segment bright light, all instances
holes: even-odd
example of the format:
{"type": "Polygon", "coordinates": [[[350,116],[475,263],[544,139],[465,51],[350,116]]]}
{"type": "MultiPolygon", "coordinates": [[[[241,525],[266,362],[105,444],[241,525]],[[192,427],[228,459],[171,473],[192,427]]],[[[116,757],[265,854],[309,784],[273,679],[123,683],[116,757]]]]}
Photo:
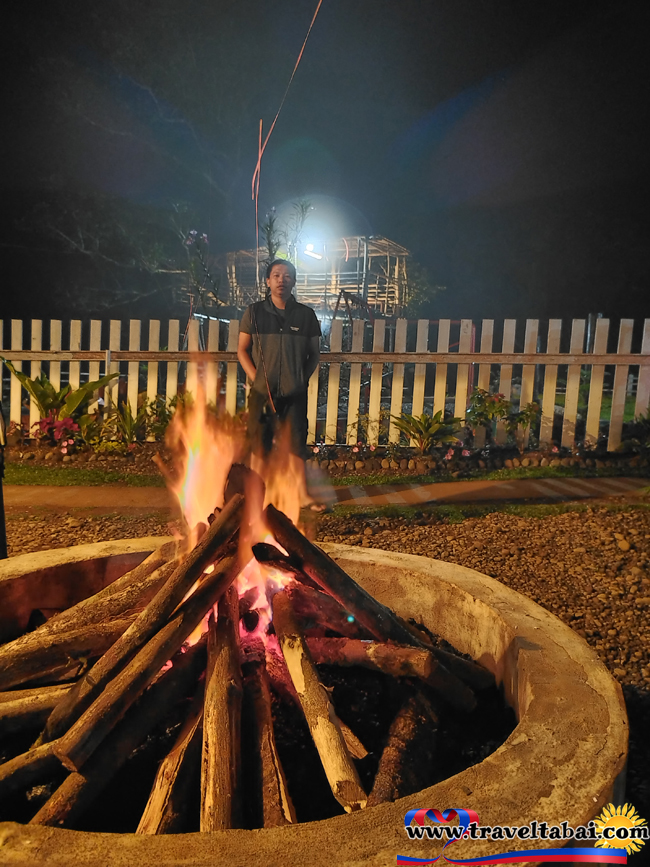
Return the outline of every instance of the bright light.
{"type": "Polygon", "coordinates": [[[314,250],[314,246],[312,243],[308,243],[306,246],[305,252],[314,250]]]}
{"type": "Polygon", "coordinates": [[[304,253],[304,254],[314,259],[318,260],[322,260],[322,255],[311,251],[312,250],[306,249],[305,248],[304,253]]]}

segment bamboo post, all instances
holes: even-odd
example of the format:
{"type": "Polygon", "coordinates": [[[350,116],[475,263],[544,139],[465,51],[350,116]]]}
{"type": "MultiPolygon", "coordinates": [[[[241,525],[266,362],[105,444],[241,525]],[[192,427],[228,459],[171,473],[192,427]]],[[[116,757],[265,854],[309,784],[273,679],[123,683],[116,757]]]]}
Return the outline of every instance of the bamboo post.
{"type": "MultiPolygon", "coordinates": [[[[520,406],[522,409],[534,400],[535,365],[522,365],[522,380],[520,396],[520,406]]],[[[526,322],[524,342],[524,352],[528,354],[536,353],[537,349],[537,345],[539,321],[535,319],[527,319],[526,322]]],[[[530,433],[530,426],[523,434],[519,434],[519,446],[522,451],[528,444],[530,433]]]]}
{"type": "MultiPolygon", "coordinates": [[[[558,364],[545,364],[543,396],[542,401],[542,412],[539,441],[541,446],[551,444],[554,421],[558,366],[558,364]]],[[[558,319],[549,319],[548,333],[547,354],[559,353],[562,320],[558,319]]]]}
{"type": "MultiPolygon", "coordinates": [[[[381,397],[383,377],[383,362],[371,364],[371,377],[369,403],[367,441],[368,445],[377,445],[379,441],[381,405],[381,397]]],[[[373,341],[373,353],[379,353],[384,351],[385,333],[385,327],[386,323],[384,319],[377,319],[374,324],[373,341]]]]}
{"type": "MultiPolygon", "coordinates": [[[[347,434],[346,441],[348,445],[354,445],[358,439],[358,419],[360,408],[361,363],[352,363],[350,367],[350,375],[348,395],[347,434]]],[[[365,320],[353,320],[352,351],[358,353],[363,352],[363,344],[365,320]]]]}
{"type": "MultiPolygon", "coordinates": [[[[326,420],[326,431],[325,440],[327,444],[335,444],[337,439],[337,433],[339,406],[339,391],[341,366],[340,362],[329,362],[326,420]]],[[[331,327],[330,338],[330,352],[342,352],[342,328],[343,324],[341,320],[334,320],[331,327]]]]}
{"type": "Polygon", "coordinates": [[[60,769],[61,764],[54,752],[53,744],[44,744],[28,751],[0,765],[0,799],[16,791],[27,788],[33,784],[46,779],[60,769]]]}
{"type": "MultiPolygon", "coordinates": [[[[494,328],[494,320],[490,319],[483,319],[481,327],[481,335],[480,354],[487,354],[492,352],[494,328]]],[[[485,391],[490,391],[490,381],[491,365],[488,363],[482,363],[478,365],[478,374],[477,387],[485,391]]],[[[474,433],[474,444],[476,448],[481,448],[485,445],[486,433],[483,425],[479,425],[474,433]]]]}
{"type": "MultiPolygon", "coordinates": [[[[510,354],[514,352],[516,329],[516,319],[504,319],[504,325],[502,347],[502,352],[510,354]]],[[[502,364],[500,371],[499,393],[503,394],[505,400],[510,400],[512,388],[512,379],[513,365],[507,364],[502,364]]],[[[507,439],[507,433],[504,421],[500,420],[497,424],[496,431],[496,442],[503,445],[507,439]]]]}
{"type": "MultiPolygon", "coordinates": [[[[575,438],[575,430],[578,406],[581,369],[581,365],[568,365],[564,413],[561,444],[564,448],[574,446],[575,438]]],[[[586,323],[584,319],[573,319],[570,343],[570,353],[575,354],[582,354],[583,350],[586,323]]]]}
{"type": "Polygon", "coordinates": [[[289,597],[282,590],[273,597],[273,619],[280,646],[314,741],[334,797],[348,813],[365,808],[367,800],[343,737],[340,726],[327,692],[320,682],[313,662],[292,611],[289,597]]]}
{"type": "Polygon", "coordinates": [[[240,817],[239,793],[241,766],[240,734],[242,687],[239,654],[239,598],[235,588],[231,587],[219,600],[217,620],[212,612],[208,626],[208,664],[206,675],[201,772],[201,800],[200,831],[209,832],[237,827],[240,817]]]}
{"type": "MultiPolygon", "coordinates": [[[[101,320],[90,320],[90,332],[89,349],[92,351],[101,351],[101,338],[102,324],[101,320]]],[[[89,381],[97,381],[100,377],[100,361],[91,361],[89,364],[89,381]]],[[[88,407],[88,412],[92,413],[97,411],[99,407],[97,395],[95,392],[91,397],[88,407]]]]}
{"type": "MultiPolygon", "coordinates": [[[[434,415],[441,410],[444,418],[447,385],[447,377],[448,365],[445,363],[436,362],[433,410],[434,415]]],[[[438,326],[438,330],[437,353],[447,353],[449,350],[450,326],[450,320],[446,319],[440,319],[438,326]]],[[[435,360],[435,355],[431,360],[435,360]]]]}
{"type": "MultiPolygon", "coordinates": [[[[425,386],[426,382],[426,364],[415,364],[412,405],[412,415],[418,417],[423,413],[424,409],[425,386]]],[[[429,319],[422,319],[417,322],[416,352],[428,352],[429,319]]]]}
{"type": "MultiPolygon", "coordinates": [[[[646,415],[650,410],[650,365],[646,365],[639,367],[635,407],[635,417],[642,415],[646,415]]],[[[644,326],[641,350],[641,354],[646,356],[650,355],[650,319],[645,319],[644,326]]]]}
{"type": "MultiPolygon", "coordinates": [[[[227,366],[226,391],[226,411],[232,416],[236,415],[237,407],[237,383],[238,371],[236,362],[229,362],[227,366]]],[[[228,333],[227,352],[236,352],[238,347],[239,325],[239,320],[230,320],[228,328],[228,333]]]]}
{"type": "MultiPolygon", "coordinates": [[[[591,369],[587,415],[585,441],[593,445],[597,444],[600,431],[600,420],[602,403],[605,365],[592,363],[591,369]]],[[[609,319],[598,319],[596,323],[593,352],[594,356],[605,354],[607,350],[609,319]]]]}
{"type": "MultiPolygon", "coordinates": [[[[628,364],[616,364],[612,393],[611,412],[607,450],[611,452],[616,451],[620,444],[624,417],[627,392],[627,384],[629,368],[628,364]]],[[[619,327],[619,334],[617,350],[619,354],[630,354],[634,319],[621,319],[619,327]]]]}
{"type": "MultiPolygon", "coordinates": [[[[389,442],[394,443],[398,443],[400,438],[400,432],[395,425],[393,417],[399,417],[402,412],[404,381],[404,363],[394,363],[392,366],[393,370],[392,374],[391,395],[391,418],[389,426],[389,442]]],[[[406,319],[401,318],[396,321],[394,352],[399,353],[406,352],[406,347],[407,329],[408,323],[406,319]]]]}

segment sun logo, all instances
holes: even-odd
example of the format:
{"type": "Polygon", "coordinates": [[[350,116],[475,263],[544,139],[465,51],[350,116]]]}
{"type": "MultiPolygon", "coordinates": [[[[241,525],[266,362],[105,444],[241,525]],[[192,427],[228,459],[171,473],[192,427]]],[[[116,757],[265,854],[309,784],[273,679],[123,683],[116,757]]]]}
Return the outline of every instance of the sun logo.
{"type": "Polygon", "coordinates": [[[629,855],[639,851],[650,835],[650,831],[645,820],[640,818],[633,806],[629,804],[617,807],[610,803],[603,810],[601,814],[595,821],[595,825],[600,837],[595,844],[596,847],[609,848],[624,848],[629,855]]]}

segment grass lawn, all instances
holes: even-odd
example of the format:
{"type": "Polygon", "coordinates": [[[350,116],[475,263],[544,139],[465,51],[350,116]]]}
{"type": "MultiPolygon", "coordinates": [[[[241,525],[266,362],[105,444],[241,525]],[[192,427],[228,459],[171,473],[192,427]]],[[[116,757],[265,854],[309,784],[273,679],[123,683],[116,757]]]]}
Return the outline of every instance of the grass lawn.
{"type": "Polygon", "coordinates": [[[159,474],[135,474],[128,471],[110,471],[99,469],[68,467],[53,468],[23,464],[8,463],[5,468],[4,484],[9,485],[95,486],[115,484],[138,487],[165,487],[165,482],[159,474]]]}

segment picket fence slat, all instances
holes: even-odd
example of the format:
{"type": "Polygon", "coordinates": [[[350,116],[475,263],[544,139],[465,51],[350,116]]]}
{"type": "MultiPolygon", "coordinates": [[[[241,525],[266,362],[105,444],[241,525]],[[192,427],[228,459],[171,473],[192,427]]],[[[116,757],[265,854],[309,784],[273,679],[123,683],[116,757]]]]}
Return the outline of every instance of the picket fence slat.
{"type": "MultiPolygon", "coordinates": [[[[340,372],[340,364],[330,364],[328,374],[328,389],[326,415],[326,428],[325,443],[330,444],[336,444],[339,404],[340,372]]],[[[340,352],[342,348],[342,323],[339,319],[332,322],[330,337],[330,352],[340,352]]]]}
{"type": "MultiPolygon", "coordinates": [[[[441,410],[444,414],[447,388],[447,375],[448,367],[446,363],[442,363],[434,356],[433,360],[436,360],[433,409],[434,414],[441,410]]],[[[437,353],[447,353],[449,350],[450,332],[451,321],[447,319],[441,319],[439,322],[437,353]]]]}
{"type": "MultiPolygon", "coordinates": [[[[598,442],[600,427],[600,421],[605,368],[605,364],[592,364],[586,424],[586,441],[593,445],[598,442]]],[[[609,330],[609,319],[599,319],[596,323],[594,342],[594,356],[604,355],[607,349],[609,330]]]]}
{"type": "MultiPolygon", "coordinates": [[[[399,417],[402,412],[403,400],[404,378],[405,367],[404,363],[399,362],[393,364],[393,375],[392,379],[390,412],[391,416],[389,427],[389,443],[399,443],[400,433],[394,422],[394,417],[399,417]]],[[[407,336],[407,329],[408,323],[406,319],[401,318],[396,321],[394,352],[399,353],[406,352],[407,336]]]]}
{"type": "MultiPolygon", "coordinates": [[[[535,400],[534,392],[535,378],[535,365],[529,364],[524,364],[522,368],[522,376],[520,396],[520,408],[523,409],[535,400]]],[[[539,329],[539,320],[535,319],[527,319],[526,324],[524,340],[524,354],[535,354],[537,351],[537,345],[539,329]]],[[[520,448],[524,448],[528,445],[530,433],[530,428],[527,428],[525,432],[518,434],[518,441],[520,448]]]]}
{"type": "MultiPolygon", "coordinates": [[[[650,367],[640,367],[639,370],[635,408],[635,417],[650,414],[650,367]]],[[[644,328],[642,342],[641,353],[650,355],[650,319],[646,319],[644,323],[644,328]]]]}
{"type": "MultiPolygon", "coordinates": [[[[608,443],[607,447],[609,451],[615,451],[620,444],[624,415],[629,368],[626,364],[616,365],[613,385],[608,443]]],[[[634,319],[621,319],[618,342],[618,353],[623,354],[629,353],[631,348],[634,319]]]]}
{"type": "MultiPolygon", "coordinates": [[[[502,352],[508,354],[514,353],[515,340],[516,334],[516,320],[512,319],[505,319],[504,324],[502,347],[502,352]]],[[[509,364],[501,364],[499,391],[503,395],[506,400],[510,400],[512,388],[512,380],[513,366],[509,364]]],[[[496,439],[498,444],[504,444],[507,440],[507,431],[503,421],[498,422],[496,432],[496,439]]]]}
{"type": "MultiPolygon", "coordinates": [[[[644,321],[640,352],[632,353],[633,320],[623,319],[618,330],[616,352],[607,352],[610,322],[600,318],[596,323],[593,347],[584,348],[586,320],[572,320],[568,351],[560,352],[561,320],[549,320],[546,353],[537,353],[539,320],[526,319],[523,351],[515,352],[516,320],[504,320],[501,350],[494,352],[494,319],[481,322],[480,351],[473,351],[473,322],[461,319],[457,346],[450,348],[452,321],[438,320],[436,346],[429,348],[430,320],[417,321],[415,351],[407,351],[408,321],[396,320],[392,351],[384,351],[387,322],[381,318],[374,322],[371,351],[364,351],[365,321],[352,321],[352,346],[343,352],[344,321],[336,320],[331,324],[330,351],[322,353],[323,376],[316,370],[308,385],[308,419],[309,443],[317,441],[319,413],[324,410],[324,439],[329,445],[341,440],[351,445],[364,437],[359,428],[359,412],[368,412],[367,443],[374,446],[382,440],[382,396],[390,392],[389,443],[401,439],[392,417],[399,416],[406,404],[413,415],[420,415],[433,396],[433,411],[442,410],[451,399],[456,417],[464,418],[472,383],[489,391],[493,369],[498,371],[498,389],[520,409],[539,397],[538,381],[542,382],[540,440],[544,445],[552,442],[558,399],[566,380],[560,442],[565,448],[573,447],[579,434],[595,444],[601,429],[608,428],[608,449],[615,450],[620,443],[625,419],[631,417],[631,403],[637,416],[646,413],[650,399],[650,318],[644,321]],[[340,386],[342,365],[350,369],[348,388],[340,386]],[[582,390],[588,385],[586,419],[582,415],[582,390]],[[406,364],[412,364],[413,378],[406,377],[406,364]],[[342,415],[347,423],[345,431],[338,430],[342,415]],[[518,400],[516,385],[521,382],[518,400]]],[[[98,379],[103,372],[120,370],[123,375],[104,390],[107,406],[126,400],[135,414],[140,401],[153,401],[159,393],[169,403],[181,390],[196,396],[201,382],[205,387],[207,400],[232,414],[237,413],[240,390],[236,352],[239,335],[239,321],[227,322],[226,351],[221,351],[220,322],[191,320],[182,345],[179,320],[151,320],[143,326],[148,329],[147,349],[142,351],[143,323],[139,320],[129,320],[128,349],[121,349],[121,321],[112,319],[105,330],[100,319],[89,322],[88,348],[82,349],[82,321],[70,321],[68,348],[61,345],[68,325],[53,319],[44,335],[42,319],[29,322],[29,339],[25,342],[25,324],[20,320],[10,321],[10,349],[1,352],[33,377],[45,370],[57,391],[67,380],[73,389],[89,379],[98,379]]],[[[33,425],[39,414],[16,378],[9,378],[9,417],[12,422],[33,425]]],[[[526,445],[529,432],[518,431],[518,445],[526,445]]],[[[484,441],[481,428],[476,431],[475,445],[481,447],[484,441]]],[[[506,441],[504,427],[497,430],[498,441],[506,441]]],[[[98,393],[91,398],[90,409],[97,408],[98,393]]],[[[7,345],[0,333],[0,350],[7,345]]]]}
{"type": "MultiPolygon", "coordinates": [[[[32,351],[37,351],[42,349],[42,320],[32,320],[31,325],[31,347],[32,351]]],[[[30,397],[29,427],[31,431],[34,425],[40,420],[40,413],[36,402],[30,397]]],[[[30,367],[30,377],[33,379],[40,377],[42,369],[41,361],[32,361],[30,367]]]]}
{"type": "MultiPolygon", "coordinates": [[[[361,376],[361,363],[355,363],[351,365],[350,374],[348,400],[347,429],[347,445],[353,445],[357,442],[358,436],[358,423],[360,396],[361,376]]],[[[365,322],[362,320],[354,320],[353,324],[352,345],[352,352],[361,353],[363,349],[363,342],[365,322]]]]}
{"type": "MultiPolygon", "coordinates": [[[[369,445],[377,445],[379,441],[380,423],[381,397],[383,370],[383,363],[374,363],[371,368],[371,378],[369,402],[367,441],[369,445]]],[[[373,337],[373,353],[383,352],[385,336],[385,320],[379,319],[374,322],[373,337]]]]}
{"type": "MultiPolygon", "coordinates": [[[[12,376],[10,387],[10,420],[17,424],[21,424],[22,412],[21,402],[22,396],[21,387],[16,377],[12,376]]],[[[22,320],[12,320],[11,327],[11,344],[12,350],[22,349],[23,337],[23,325],[22,320]]],[[[14,362],[15,370],[22,371],[22,363],[18,361],[14,362]]]]}
{"type": "MultiPolygon", "coordinates": [[[[581,370],[581,365],[570,365],[568,368],[561,445],[569,448],[574,442],[575,438],[575,430],[578,408],[581,370]]],[[[573,319],[572,326],[570,352],[578,355],[583,351],[586,323],[585,319],[573,319]]]]}
{"type": "MultiPolygon", "coordinates": [[[[540,431],[540,444],[548,445],[551,441],[555,410],[555,404],[557,384],[558,364],[545,364],[544,386],[542,400],[542,411],[540,431]]],[[[558,353],[560,346],[562,320],[552,318],[549,322],[548,332],[547,353],[558,353]]]]}

